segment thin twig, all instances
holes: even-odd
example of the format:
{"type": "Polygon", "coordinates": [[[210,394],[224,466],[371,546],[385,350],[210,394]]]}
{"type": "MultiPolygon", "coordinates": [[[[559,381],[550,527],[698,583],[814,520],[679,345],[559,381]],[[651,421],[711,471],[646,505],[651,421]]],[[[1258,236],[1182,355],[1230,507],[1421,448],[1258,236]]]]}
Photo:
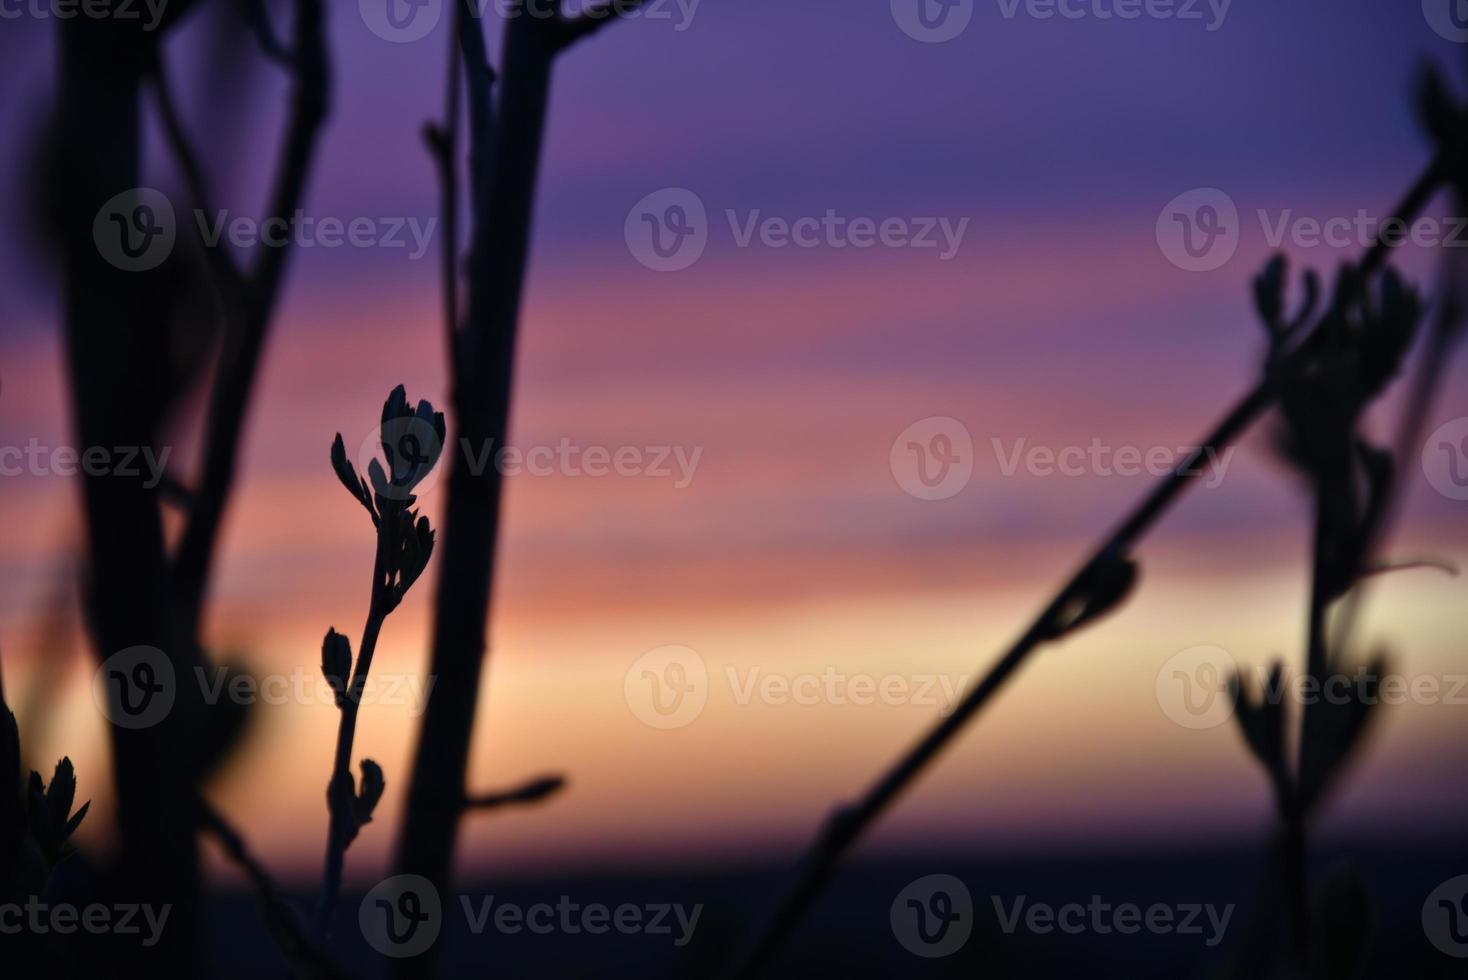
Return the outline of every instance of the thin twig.
{"type": "MultiPolygon", "coordinates": [[[[1155,486],[1117,529],[1110,534],[1044,608],[1026,631],[957,707],[908,752],[855,804],[836,811],[809,851],[797,882],[778,908],[769,925],[736,975],[745,978],[759,975],[814,903],[849,850],[864,832],[958,734],[1039,646],[1052,636],[1052,626],[1066,609],[1082,598],[1092,570],[1115,555],[1129,554],[1192,482],[1210,453],[1215,453],[1237,440],[1278,398],[1272,380],[1266,379],[1235,406],[1176,469],[1155,486]]],[[[1413,184],[1393,213],[1410,224],[1426,205],[1450,171],[1446,153],[1439,154],[1413,184]]],[[[1385,262],[1393,245],[1379,239],[1363,258],[1357,271],[1364,280],[1385,262]]],[[[1289,357],[1307,357],[1322,341],[1322,333],[1316,330],[1289,357]]]]}
{"type": "Polygon", "coordinates": [[[340,717],[332,774],[328,787],[329,826],[322,894],[317,912],[316,933],[323,941],[328,937],[332,918],[341,890],[345,853],[357,831],[353,807],[355,796],[351,767],[356,728],[360,705],[382,627],[390,610],[386,601],[387,545],[391,521],[384,519],[378,533],[371,600],[360,647],[347,692],[340,702],[340,717]]]}
{"type": "MultiPolygon", "coordinates": [[[[153,72],[157,104],[169,146],[182,171],[195,207],[208,214],[216,214],[203,166],[185,127],[174,96],[164,53],[161,46],[154,57],[153,72]]],[[[231,253],[221,241],[216,247],[205,247],[208,261],[215,275],[218,298],[225,309],[241,302],[244,285],[243,276],[231,253]]]]}
{"type": "Polygon", "coordinates": [[[227,854],[245,873],[254,887],[269,929],[281,950],[287,957],[295,974],[302,977],[344,978],[348,975],[337,968],[306,934],[295,911],[284,898],[279,887],[261,861],[253,855],[244,839],[212,805],[200,796],[198,809],[202,829],[213,834],[219,841],[227,854]]]}
{"type": "Polygon", "coordinates": [[[512,805],[523,805],[541,802],[565,789],[566,781],[563,776],[551,776],[538,779],[512,790],[469,797],[464,802],[465,810],[484,811],[497,809],[512,805]]]}
{"type": "MultiPolygon", "coordinates": [[[[1418,362],[1397,429],[1394,452],[1398,470],[1419,453],[1428,415],[1445,380],[1451,351],[1462,339],[1468,314],[1468,269],[1463,258],[1453,250],[1444,249],[1441,275],[1443,295],[1435,309],[1427,342],[1418,362]]],[[[1362,579],[1372,578],[1379,569],[1373,564],[1376,554],[1388,537],[1400,513],[1403,495],[1395,492],[1379,513],[1376,523],[1366,529],[1365,543],[1361,551],[1362,579]]],[[[1358,583],[1346,599],[1338,623],[1339,646],[1343,649],[1348,645],[1369,591],[1366,585],[1358,583]]],[[[1388,566],[1392,571],[1408,567],[1435,566],[1456,574],[1454,567],[1430,559],[1388,566]]],[[[1468,196],[1460,192],[1455,195],[1459,208],[1468,207],[1468,196]]]]}
{"type": "MultiPolygon", "coordinates": [[[[445,100],[445,121],[440,125],[428,124],[425,128],[425,138],[434,160],[440,183],[440,208],[444,237],[442,249],[442,279],[447,363],[453,365],[458,359],[460,325],[459,312],[458,189],[457,169],[461,124],[460,96],[462,87],[458,34],[451,31],[449,38],[448,63],[445,100]]],[[[462,5],[455,5],[455,18],[464,16],[462,5]]]]}
{"type": "MultiPolygon", "coordinates": [[[[234,478],[236,458],[246,412],[289,251],[288,247],[267,247],[247,276],[245,293],[238,309],[232,308],[221,355],[219,376],[211,394],[202,478],[173,562],[173,579],[179,593],[179,604],[189,636],[196,632],[218,534],[234,478]]],[[[295,48],[291,64],[296,80],[294,100],[276,183],[270,198],[269,215],[286,221],[299,207],[320,129],[327,111],[329,66],[323,26],[322,0],[295,0],[295,48]]]]}

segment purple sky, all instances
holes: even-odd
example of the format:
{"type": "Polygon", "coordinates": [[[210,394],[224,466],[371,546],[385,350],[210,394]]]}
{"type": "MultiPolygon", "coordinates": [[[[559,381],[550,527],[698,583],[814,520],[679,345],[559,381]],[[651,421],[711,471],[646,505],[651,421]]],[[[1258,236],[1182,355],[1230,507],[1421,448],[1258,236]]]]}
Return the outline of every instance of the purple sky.
{"type": "MultiPolygon", "coordinates": [[[[1185,445],[1254,379],[1261,347],[1247,286],[1270,249],[1258,217],[1382,215],[1428,158],[1411,113],[1410,86],[1427,57],[1456,72],[1464,51],[1435,34],[1416,0],[1234,0],[1216,31],[1204,20],[1006,17],[999,0],[975,0],[967,31],[946,43],[921,44],[898,29],[887,0],[702,0],[681,32],[681,15],[617,25],[566,57],[557,72],[535,237],[515,425],[519,440],[703,446],[706,467],[689,491],[584,482],[511,483],[502,611],[509,667],[493,731],[526,752],[538,721],[514,697],[545,682],[528,651],[611,663],[614,702],[624,665],[650,647],[681,642],[721,658],[841,656],[861,621],[892,656],[981,665],[1087,543],[1147,486],[1144,479],[1002,479],[990,443],[1185,445]],[[960,251],[739,248],[724,212],[744,218],[759,215],[967,220],[960,251]],[[894,486],[887,450],[908,423],[939,414],[961,419],[981,456],[972,486],[951,502],[917,502],[894,486]],[[708,208],[710,245],[691,269],[661,274],[639,265],[623,237],[629,210],[650,192],[688,188],[708,208]],[[1213,272],[1174,266],[1156,242],[1158,215],[1175,195],[1207,186],[1225,191],[1241,215],[1238,254],[1213,272]]],[[[220,578],[220,642],[258,643],[263,661],[290,663],[326,622],[356,622],[359,583],[330,577],[362,544],[323,463],[334,430],[356,436],[392,384],[443,400],[436,248],[416,262],[397,249],[315,249],[296,254],[265,373],[220,578]],[[280,512],[299,522],[272,536],[280,512]]],[[[1299,582],[1304,506],[1254,437],[1225,490],[1199,492],[1163,527],[1156,548],[1163,584],[1103,642],[1114,672],[1088,660],[1077,680],[1043,672],[994,723],[997,735],[1035,736],[1027,726],[1059,703],[1094,721],[1087,683],[1150,708],[1152,674],[1173,650],[1250,625],[1241,659],[1296,652],[1290,603],[1252,592],[1260,582],[1299,582]],[[1223,614],[1192,605],[1217,587],[1223,614]]],[[[433,218],[438,190],[418,130],[441,111],[445,25],[416,43],[390,44],[368,31],[355,3],[332,2],[335,98],[307,201],[312,217],[433,218]]],[[[598,721],[607,694],[584,681],[565,696],[587,711],[585,736],[542,761],[590,770],[616,753],[704,768],[742,752],[743,767],[691,805],[668,789],[664,825],[613,825],[607,845],[644,843],[723,798],[757,788],[715,847],[750,839],[798,840],[834,794],[848,792],[926,721],[916,712],[872,734],[777,719],[771,732],[845,745],[820,782],[773,737],[748,743],[734,714],[671,748],[598,721]]],[[[54,24],[27,18],[0,26],[1,202],[0,445],[67,438],[57,356],[55,282],[25,232],[27,157],[52,88],[54,24]]],[[[184,109],[203,140],[222,208],[253,214],[267,185],[286,87],[254,59],[213,79],[198,66],[211,26],[200,21],[173,39],[169,54],[190,87],[184,109]]],[[[1121,825],[1129,802],[1085,791],[1079,770],[1111,764],[1103,747],[1078,754],[1039,738],[1037,764],[1079,767],[1071,783],[1040,786],[1022,772],[991,776],[1009,795],[997,814],[951,768],[903,825],[910,831],[983,824],[1009,834],[1040,826],[1069,786],[1121,825]]],[[[29,513],[22,541],[0,551],[0,630],[25,637],[69,502],[58,480],[22,478],[0,484],[9,515],[29,513]]],[[[1461,657],[1461,583],[1413,585],[1392,618],[1436,665],[1461,657]]],[[[1151,746],[1132,792],[1174,787],[1159,826],[1210,803],[1172,741],[1130,728],[1112,742],[1151,746]]],[[[1432,493],[1412,460],[1406,544],[1468,555],[1463,504],[1432,493]]],[[[1262,790],[1236,746],[1222,739],[1207,751],[1228,762],[1218,813],[1263,813],[1262,790]]],[[[1433,798],[1453,761],[1433,754],[1404,792],[1357,799],[1357,818],[1433,798]]],[[[1424,758],[1428,739],[1465,732],[1433,716],[1388,743],[1378,767],[1424,758]]],[[[386,662],[419,665],[426,629],[416,606],[386,662]]],[[[581,833],[569,816],[528,831],[542,854],[581,833]]],[[[280,802],[283,822],[313,819],[320,792],[302,779],[299,798],[280,802]]],[[[155,140],[148,181],[180,200],[175,173],[155,140]]],[[[1468,415],[1460,367],[1432,422],[1468,415]]],[[[1329,269],[1356,249],[1291,248],[1296,261],[1329,269]]],[[[522,766],[486,752],[485,772],[511,779],[522,766]]],[[[1409,246],[1403,266],[1424,280],[1432,257],[1409,246]]],[[[590,778],[591,800],[626,803],[590,778]]]]}

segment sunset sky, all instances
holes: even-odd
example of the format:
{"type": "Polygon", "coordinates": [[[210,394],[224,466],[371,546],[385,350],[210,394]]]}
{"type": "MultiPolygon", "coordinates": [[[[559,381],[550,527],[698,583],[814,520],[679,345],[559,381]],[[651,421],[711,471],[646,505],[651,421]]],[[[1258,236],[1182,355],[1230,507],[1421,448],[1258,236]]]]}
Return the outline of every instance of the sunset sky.
{"type": "MultiPolygon", "coordinates": [[[[1235,0],[1223,21],[1007,18],[1007,3],[978,0],[963,35],[934,45],[904,35],[885,0],[705,0],[611,28],[566,58],[556,78],[520,353],[512,444],[682,452],[690,476],[512,476],[489,663],[473,755],[473,784],[490,789],[550,770],[569,774],[571,792],[540,810],[465,822],[465,866],[484,870],[793,855],[835,803],[858,792],[938,717],[941,704],[781,704],[740,697],[751,678],[838,674],[959,688],[976,680],[1150,478],[1005,472],[1015,446],[1177,448],[1192,444],[1257,377],[1263,339],[1247,291],[1280,221],[1386,214],[1429,157],[1411,114],[1410,86],[1426,57],[1458,71],[1463,50],[1435,34],[1416,2],[1235,0]],[[951,259],[941,249],[741,246],[737,230],[752,219],[822,217],[968,222],[951,259]],[[635,204],[662,188],[687,188],[707,207],[708,248],[689,269],[659,273],[639,264],[623,233],[635,204]],[[1218,188],[1238,207],[1238,252],[1212,272],[1179,269],[1158,245],[1157,224],[1168,202],[1195,188],[1218,188]],[[692,649],[708,668],[708,705],[687,726],[660,731],[639,720],[624,691],[629,667],[666,645],[692,649]],[[972,479],[948,500],[923,500],[903,491],[889,461],[899,433],[934,416],[957,419],[972,439],[972,479]]],[[[1141,590],[1120,615],[1040,655],[881,825],[868,850],[949,842],[978,851],[1254,835],[1271,817],[1267,788],[1232,725],[1194,731],[1168,720],[1155,692],[1159,671],[1179,650],[1218,645],[1244,666],[1301,658],[1309,519],[1304,495],[1272,457],[1262,428],[1237,450],[1217,486],[1198,486],[1143,548],[1141,590]]],[[[370,524],[332,477],[326,451],[338,431],[352,450],[371,438],[382,400],[396,383],[440,405],[446,400],[436,238],[430,250],[314,247],[296,251],[259,386],[217,573],[209,639],[262,674],[315,673],[326,627],[361,635],[372,554],[370,524]]],[[[446,26],[403,45],[373,36],[353,2],[331,4],[336,92],[306,206],[314,218],[434,219],[438,188],[418,130],[441,112],[446,26]]],[[[0,254],[22,288],[0,296],[0,447],[70,445],[54,269],[29,232],[30,137],[45,120],[54,67],[53,24],[23,20],[0,32],[0,116],[11,136],[0,150],[0,254]]],[[[211,793],[283,875],[314,876],[327,829],[323,800],[337,713],[326,703],[266,705],[240,764],[211,793]]],[[[1328,818],[1333,831],[1446,833],[1468,817],[1462,703],[1394,706],[1328,818]]],[[[0,477],[0,631],[9,697],[19,706],[35,673],[46,607],[80,543],[76,480],[45,472],[0,477]]],[[[206,147],[220,209],[258,215],[286,89],[273,71],[250,61],[191,89],[184,108],[206,147]]],[[[1407,677],[1466,675],[1464,578],[1412,570],[1377,583],[1364,636],[1387,645],[1407,677]]],[[[99,818],[110,814],[104,723],[88,692],[95,659],[73,622],[65,687],[32,761],[72,755],[99,818]]],[[[353,877],[379,871],[394,837],[417,721],[412,703],[364,707],[357,746],[384,766],[390,795],[347,861],[353,877]]],[[[1434,491],[1416,458],[1403,462],[1406,502],[1392,555],[1468,564],[1468,505],[1434,491]]],[[[419,685],[426,666],[431,588],[420,588],[389,622],[373,673],[419,685]]],[[[1429,429],[1468,415],[1468,375],[1459,359],[1429,429]]],[[[196,80],[209,26],[198,22],[171,41],[182,77],[196,80]]],[[[188,213],[176,170],[155,140],[146,178],[188,213]]],[[[1360,249],[1294,244],[1292,261],[1328,271],[1360,249]]],[[[1435,255],[1408,244],[1401,267],[1430,288],[1435,255]]],[[[180,433],[174,459],[191,475],[194,440],[180,433]]],[[[1397,416],[1389,400],[1371,429],[1384,442],[1397,416]]],[[[105,847],[108,819],[88,819],[85,833],[105,847]]],[[[435,518],[444,495],[430,487],[423,504],[435,518]]]]}

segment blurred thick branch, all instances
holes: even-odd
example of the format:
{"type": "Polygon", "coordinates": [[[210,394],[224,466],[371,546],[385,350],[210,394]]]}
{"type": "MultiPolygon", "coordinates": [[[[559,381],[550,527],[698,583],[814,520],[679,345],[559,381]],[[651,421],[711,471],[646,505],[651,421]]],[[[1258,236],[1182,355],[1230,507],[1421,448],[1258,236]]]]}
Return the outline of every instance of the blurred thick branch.
{"type": "MultiPolygon", "coordinates": [[[[508,431],[514,361],[552,71],[558,55],[574,41],[617,19],[607,6],[571,19],[561,9],[555,18],[515,17],[504,28],[500,72],[490,67],[479,17],[471,0],[456,3],[454,26],[467,91],[470,222],[467,288],[460,321],[448,324],[454,446],[502,446],[508,431]]],[[[436,679],[422,722],[396,861],[397,873],[423,875],[444,895],[450,891],[456,834],[468,800],[466,773],[486,650],[494,562],[500,533],[502,476],[497,467],[475,467],[462,451],[454,451],[449,467],[443,550],[436,598],[430,675],[436,679]]],[[[456,144],[458,101],[446,99],[451,117],[435,129],[440,179],[452,178],[455,169],[442,161],[456,144]]],[[[393,976],[415,980],[434,975],[436,952],[393,962],[393,976]]],[[[444,190],[444,208],[455,207],[456,197],[444,190]]],[[[445,301],[453,316],[459,313],[457,301],[445,301]]],[[[450,71],[450,86],[461,76],[450,71]]]]}
{"type": "MultiPolygon", "coordinates": [[[[287,246],[263,248],[253,266],[243,271],[227,255],[212,258],[225,320],[225,332],[207,419],[202,478],[194,493],[187,524],[172,567],[179,612],[190,635],[197,635],[220,527],[233,486],[236,461],[249,402],[290,252],[287,246]]],[[[329,63],[324,32],[323,0],[294,0],[294,46],[288,61],[295,85],[285,138],[268,207],[269,219],[288,221],[300,207],[315,148],[328,105],[329,63]]],[[[160,74],[160,92],[169,139],[197,195],[204,194],[202,173],[167,93],[166,78],[160,74]]],[[[224,249],[222,242],[210,252],[224,249]]]]}

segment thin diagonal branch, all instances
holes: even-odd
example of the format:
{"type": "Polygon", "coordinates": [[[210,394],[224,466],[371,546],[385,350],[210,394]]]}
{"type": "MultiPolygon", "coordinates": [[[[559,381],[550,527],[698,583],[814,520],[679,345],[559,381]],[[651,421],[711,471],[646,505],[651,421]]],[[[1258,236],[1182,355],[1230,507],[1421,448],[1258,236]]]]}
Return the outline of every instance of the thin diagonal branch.
{"type": "Polygon", "coordinates": [[[253,855],[243,838],[216,809],[201,797],[198,808],[202,828],[216,837],[231,860],[243,870],[254,887],[268,928],[280,949],[286,955],[295,975],[304,978],[344,978],[348,975],[337,968],[306,934],[294,909],[287,903],[273,878],[260,860],[253,855]]]}
{"type": "MultiPolygon", "coordinates": [[[[213,200],[203,166],[185,127],[174,96],[163,50],[156,51],[153,72],[157,105],[170,148],[183,174],[195,207],[208,214],[214,213],[213,200]]],[[[215,279],[216,291],[225,309],[241,301],[244,285],[243,276],[231,253],[222,241],[215,247],[206,247],[205,252],[215,279]]]]}
{"type": "MultiPolygon", "coordinates": [[[[211,394],[202,479],[174,563],[174,578],[179,595],[179,606],[190,635],[195,634],[220,526],[233,483],[236,459],[246,412],[288,254],[288,247],[267,248],[248,274],[242,304],[231,304],[218,379],[211,394]]],[[[329,64],[324,35],[322,0],[296,0],[294,73],[296,77],[294,100],[275,188],[271,195],[269,214],[286,221],[299,206],[327,105],[329,64]]]]}
{"type": "MultiPolygon", "coordinates": [[[[1192,477],[1202,472],[1209,453],[1216,453],[1235,441],[1275,403],[1278,393],[1268,377],[1242,399],[1198,444],[1199,448],[1150,491],[1050,601],[1036,619],[959,705],[889,770],[856,804],[838,810],[818,837],[807,856],[795,887],[788,893],[737,975],[748,979],[760,974],[804,917],[857,840],[968,724],[1035,650],[1053,635],[1053,623],[1083,597],[1094,570],[1118,555],[1128,555],[1191,484],[1192,477]]],[[[1439,154],[1414,183],[1393,213],[1410,224],[1437,191],[1452,167],[1445,151],[1439,154]]],[[[1359,273],[1365,279],[1383,265],[1393,246],[1379,240],[1360,262],[1359,273]]],[[[1317,330],[1289,357],[1305,357],[1324,340],[1317,330]]]]}
{"type": "Polygon", "coordinates": [[[293,69],[297,62],[296,54],[288,49],[279,39],[269,18],[269,13],[264,0],[246,0],[246,16],[253,31],[262,52],[267,58],[288,69],[293,69]]]}

